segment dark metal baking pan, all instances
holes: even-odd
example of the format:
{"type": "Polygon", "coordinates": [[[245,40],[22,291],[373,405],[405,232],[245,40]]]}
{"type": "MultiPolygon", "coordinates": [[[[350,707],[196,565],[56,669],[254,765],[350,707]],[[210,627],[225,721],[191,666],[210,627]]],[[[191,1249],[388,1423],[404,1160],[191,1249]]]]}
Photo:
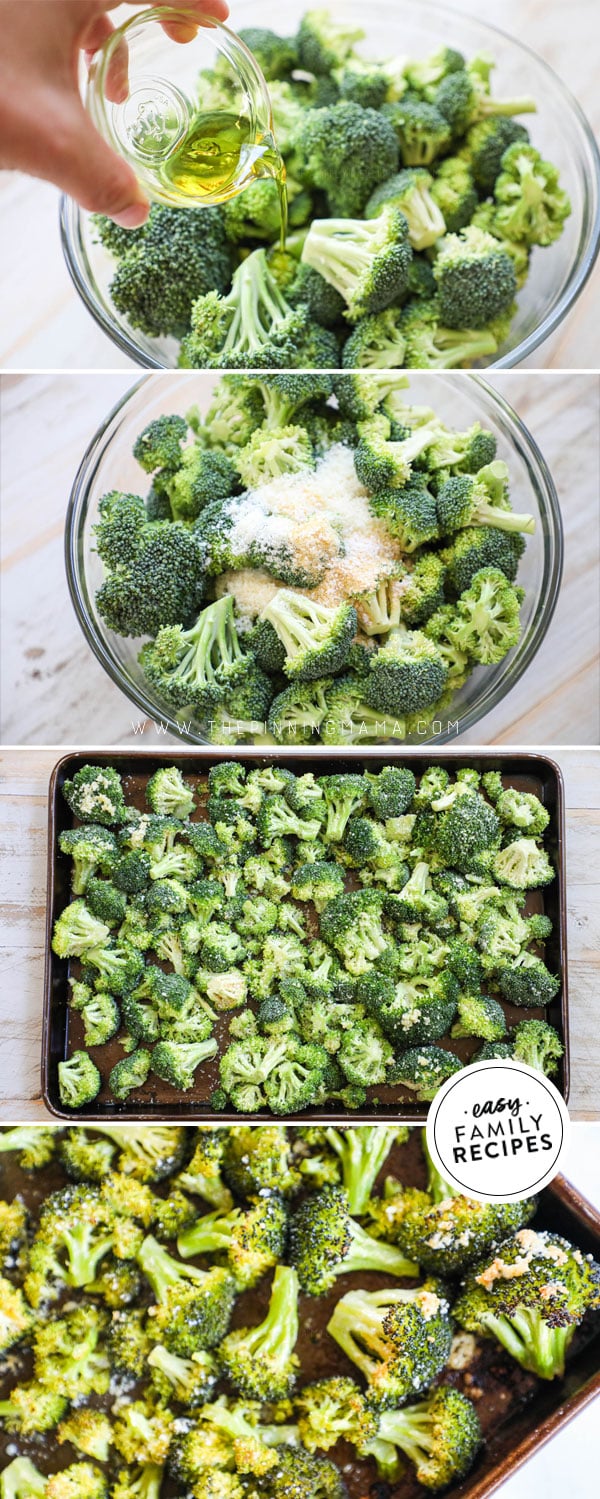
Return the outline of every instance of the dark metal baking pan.
{"type": "MultiPolygon", "coordinates": [[[[42,1094],[49,1111],[58,1118],[74,1118],[60,1103],[57,1065],[83,1044],[82,1018],[68,1007],[69,963],[53,955],[50,944],[54,921],[70,897],[70,860],[58,848],[58,835],[75,821],[61,793],[62,784],[83,764],[113,765],[123,776],[128,797],[142,807],[145,783],[160,764],[174,764],[198,783],[204,783],[210,767],[225,759],[235,759],[251,768],[272,763],[283,764],[293,772],[342,773],[366,765],[375,771],[388,764],[409,764],[417,776],[430,764],[500,771],[506,784],[539,795],[550,815],[546,842],[558,876],[546,889],[528,894],[526,912],[545,911],[554,924],[544,953],[550,968],[561,974],[561,988],[546,1015],[561,1036],[565,1050],[555,1082],[567,1100],[569,1085],[569,1050],[567,982],[564,793],[561,771],[553,760],[535,753],[520,753],[390,750],[318,751],[277,750],[271,753],[257,750],[220,751],[205,748],[186,751],[81,751],[64,756],[53,769],[49,789],[49,812],[46,959],[42,1051],[42,1094]]],[[[268,1113],[241,1116],[234,1111],[213,1112],[209,1096],[218,1083],[218,1057],[199,1068],[193,1089],[181,1095],[153,1075],[122,1104],[111,1098],[106,1081],[85,1117],[100,1120],[119,1116],[141,1120],[211,1120],[218,1122],[262,1122],[268,1113]]],[[[304,1111],[301,1120],[375,1122],[397,1118],[418,1123],[425,1119],[429,1106],[415,1102],[408,1089],[381,1086],[370,1089],[363,1110],[350,1112],[338,1106],[304,1111]]],[[[123,1054],[117,1039],[92,1051],[104,1078],[123,1054]]],[[[504,1006],[508,1024],[544,1015],[544,1011],[504,1006]]],[[[466,1063],[481,1043],[468,1039],[441,1043],[455,1049],[466,1063]]],[[[216,1039],[226,1040],[228,1017],[218,1017],[216,1039]]]]}
{"type": "MultiPolygon", "coordinates": [[[[561,1430],[580,1410],[600,1393],[600,1319],[585,1319],[570,1348],[565,1377],[545,1384],[523,1370],[506,1355],[494,1341],[484,1342],[465,1368],[445,1373],[444,1379],[467,1394],[476,1405],[486,1442],[470,1474],[460,1483],[444,1491],[448,1499],[487,1499],[534,1453],[561,1430]]],[[[344,1275],[331,1292],[319,1298],[301,1297],[298,1351],[305,1381],[335,1374],[355,1376],[357,1372],[325,1330],[338,1296],[361,1285],[372,1290],[386,1283],[380,1275],[344,1275]]],[[[600,1213],[560,1176],[541,1195],[535,1224],[564,1235],[584,1251],[600,1259],[600,1213]]],[[[352,1447],[342,1443],[330,1454],[340,1464],[351,1499],[423,1499],[427,1492],[409,1475],[392,1486],[378,1482],[373,1464],[355,1459],[352,1447]]],[[[20,1171],[15,1156],[0,1156],[0,1198],[11,1199],[17,1192],[35,1213],[42,1197],[63,1183],[64,1176],[55,1165],[33,1173],[20,1171]]],[[[49,1433],[40,1447],[40,1438],[19,1439],[0,1431],[0,1468],[17,1447],[47,1473],[76,1460],[81,1455],[66,1445],[59,1448],[49,1433]]],[[[413,1129],[406,1144],[394,1147],[383,1169],[382,1177],[391,1172],[407,1185],[425,1186],[425,1171],[418,1130],[413,1129]]],[[[268,1278],[238,1298],[234,1316],[234,1326],[257,1324],[265,1313],[269,1286],[268,1278]]],[[[6,1398],[12,1375],[7,1366],[3,1383],[0,1374],[0,1399],[6,1398]]],[[[174,1493],[171,1484],[165,1484],[165,1499],[174,1493]]]]}

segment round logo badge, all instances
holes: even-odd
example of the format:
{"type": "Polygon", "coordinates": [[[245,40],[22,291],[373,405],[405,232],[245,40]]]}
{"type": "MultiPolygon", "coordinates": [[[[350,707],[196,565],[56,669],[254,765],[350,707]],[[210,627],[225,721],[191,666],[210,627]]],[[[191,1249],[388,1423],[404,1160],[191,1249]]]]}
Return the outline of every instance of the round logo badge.
{"type": "Polygon", "coordinates": [[[437,1169],[457,1192],[481,1201],[511,1202],[540,1191],[558,1174],[567,1149],[570,1124],[568,1110],[556,1087],[546,1076],[514,1060],[494,1059],[473,1064],[447,1080],[431,1103],[426,1128],[428,1149],[437,1169]]]}

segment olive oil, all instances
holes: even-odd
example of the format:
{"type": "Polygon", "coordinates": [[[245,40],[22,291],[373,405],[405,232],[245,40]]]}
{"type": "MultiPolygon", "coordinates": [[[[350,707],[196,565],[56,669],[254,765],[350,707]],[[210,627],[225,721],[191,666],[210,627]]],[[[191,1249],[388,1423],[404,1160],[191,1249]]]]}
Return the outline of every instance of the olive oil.
{"type": "Polygon", "coordinates": [[[270,177],[277,183],[280,204],[281,244],[284,249],[287,226],[287,195],[285,183],[285,166],[272,137],[266,135],[257,140],[247,118],[219,111],[197,115],[184,139],[161,164],[160,174],[165,184],[176,191],[182,201],[199,202],[204,198],[212,203],[226,200],[238,193],[243,167],[249,178],[270,177]]]}

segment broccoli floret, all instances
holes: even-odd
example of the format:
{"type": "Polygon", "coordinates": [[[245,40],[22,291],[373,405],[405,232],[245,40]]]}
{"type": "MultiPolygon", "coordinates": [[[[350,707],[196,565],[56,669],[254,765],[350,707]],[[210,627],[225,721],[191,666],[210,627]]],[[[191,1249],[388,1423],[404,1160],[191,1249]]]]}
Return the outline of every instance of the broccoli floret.
{"type": "Polygon", "coordinates": [[[295,872],[291,892],[295,899],[302,901],[313,901],[317,911],[321,912],[330,900],[344,891],[344,878],[342,872],[337,865],[323,861],[301,865],[295,872]]]}
{"type": "MultiPolygon", "coordinates": [[[[491,116],[470,127],[465,140],[464,149],[466,161],[475,183],[483,197],[493,193],[495,182],[500,173],[502,159],[506,151],[515,143],[528,143],[529,137],[526,127],[507,116],[491,116]]],[[[452,226],[448,225],[449,232],[452,226]]]]}
{"type": "Polygon", "coordinates": [[[440,534],[446,536],[464,527],[489,525],[511,532],[526,532],[532,535],[535,529],[534,516],[512,512],[508,497],[508,471],[504,463],[494,462],[484,467],[473,477],[467,474],[455,474],[442,484],[437,495],[437,511],[440,534]]]}
{"type": "Polygon", "coordinates": [[[514,889],[524,890],[543,886],[552,882],[555,877],[555,871],[545,850],[538,845],[533,837],[515,840],[496,852],[492,866],[494,875],[498,882],[514,889]]]}
{"type": "Polygon", "coordinates": [[[227,236],[236,245],[248,240],[273,241],[278,237],[280,229],[280,204],[278,187],[273,178],[261,177],[251,180],[243,190],[223,204],[222,213],[227,236]]]}
{"type": "Polygon", "coordinates": [[[188,425],[186,420],[180,416],[164,414],[149,423],[136,440],[133,450],[133,455],[144,471],[150,474],[160,470],[162,475],[175,472],[180,466],[183,458],[183,445],[188,433],[188,425]]]}
{"type": "Polygon", "coordinates": [[[148,1405],[146,1401],[138,1400],[124,1406],[118,1411],[114,1427],[113,1440],[118,1452],[130,1463],[151,1463],[163,1464],[167,1457],[172,1436],[174,1417],[168,1409],[159,1408],[155,1409],[148,1405]]]}
{"type": "Polygon", "coordinates": [[[339,1275],[359,1271],[378,1271],[398,1277],[417,1274],[417,1266],[391,1245],[380,1239],[375,1239],[352,1218],[349,1210],[347,1192],[340,1186],[328,1186],[304,1199],[290,1220],[290,1257],[297,1271],[301,1289],[310,1295],[321,1295],[331,1288],[339,1275]]]}
{"type": "Polygon", "coordinates": [[[498,349],[498,340],[490,328],[457,330],[444,325],[438,300],[435,295],[435,281],[432,288],[428,288],[422,296],[415,297],[404,306],[401,318],[401,330],[406,346],[406,364],[412,368],[435,369],[450,369],[472,364],[476,360],[493,355],[498,349]]]}
{"type": "Polygon", "coordinates": [[[189,707],[203,715],[222,702],[251,672],[251,660],[242,652],[234,622],[232,597],[227,595],[205,608],[191,629],[186,631],[179,624],[159,629],[155,640],[143,647],[139,658],[144,672],[148,679],[174,708],[189,707]]]}
{"type": "Polygon", "coordinates": [[[357,976],[369,970],[375,961],[389,947],[389,939],[382,927],[382,896],[376,890],[367,889],[359,891],[352,891],[336,897],[328,903],[320,916],[320,929],[323,940],[331,944],[339,954],[349,972],[357,976]]]}
{"type": "Polygon", "coordinates": [[[445,686],[447,678],[447,667],[436,645],[421,632],[400,628],[392,630],[370,663],[369,675],[364,684],[366,700],[375,711],[390,715],[416,712],[437,702],[445,686]]]}
{"type": "Polygon", "coordinates": [[[110,288],[111,299],[117,311],[125,315],[132,326],[154,337],[166,334],[182,337],[189,328],[191,310],[195,299],[214,289],[217,293],[226,290],[231,274],[231,254],[221,214],[218,209],[209,208],[201,214],[190,214],[185,210],[154,204],[143,232],[130,235],[130,248],[120,257],[110,288]]]}
{"type": "Polygon", "coordinates": [[[90,949],[107,941],[110,936],[110,929],[106,923],[93,916],[82,899],[77,899],[64,909],[55,922],[52,939],[52,950],[61,958],[86,955],[90,949]]]}
{"type": "Polygon", "coordinates": [[[565,220],[571,212],[571,205],[565,192],[560,188],[558,171],[551,163],[544,161],[537,150],[527,142],[519,141],[508,147],[502,158],[501,169],[494,186],[494,195],[497,206],[493,221],[495,232],[510,241],[521,242],[530,247],[535,244],[549,246],[562,234],[565,220]]]}
{"type": "Polygon", "coordinates": [[[356,325],[350,337],[343,346],[342,361],[345,368],[397,369],[404,364],[406,345],[402,329],[402,314],[398,307],[390,307],[385,310],[362,317],[356,325]]]}
{"type": "Polygon", "coordinates": [[[57,1392],[49,1390],[43,1385],[35,1382],[15,1384],[7,1399],[0,1401],[0,1421],[6,1432],[16,1432],[23,1437],[54,1429],[67,1410],[68,1402],[64,1396],[57,1392]]]}
{"type": "Polygon", "coordinates": [[[103,767],[86,764],[77,770],[72,780],[66,779],[62,786],[63,797],[74,814],[84,823],[96,823],[108,826],[123,822],[126,815],[124,796],[121,778],[116,770],[110,766],[103,767]]]}
{"type": "MultiPolygon", "coordinates": [[[[183,341],[179,362],[189,368],[285,368],[311,362],[303,358],[305,341],[311,334],[311,325],[306,313],[291,307],[271,273],[265,251],[261,247],[241,262],[233,277],[230,292],[222,296],[216,291],[208,291],[194,303],[191,315],[191,331],[183,341]]],[[[325,356],[321,362],[326,366],[328,361],[325,356]]]]}
{"type": "Polygon", "coordinates": [[[184,819],[189,817],[195,806],[195,798],[190,786],[186,784],[180,770],[176,767],[161,766],[148,781],[146,789],[147,800],[154,814],[184,819]]]}
{"type": "Polygon", "coordinates": [[[453,134],[460,137],[477,121],[493,116],[511,116],[516,114],[534,112],[537,108],[535,101],[529,96],[505,100],[499,100],[492,97],[489,91],[489,61],[476,58],[466,68],[447,75],[440,83],[434,94],[435,104],[450,124],[453,134]]]}
{"type": "Polygon", "coordinates": [[[72,883],[73,895],[83,895],[91,877],[97,870],[106,875],[110,873],[117,859],[118,848],[115,836],[109,829],[96,823],[65,830],[59,836],[59,846],[62,853],[70,855],[73,862],[72,883]]]}
{"type": "Polygon", "coordinates": [[[1,1499],[38,1499],[42,1499],[46,1492],[47,1479],[35,1466],[28,1457],[18,1456],[8,1463],[0,1477],[0,1493],[1,1499]]]}
{"type": "Polygon", "coordinates": [[[434,552],[428,552],[417,559],[412,570],[402,581],[401,598],[401,612],[402,622],[412,628],[421,626],[443,605],[445,569],[439,557],[434,552]]]}
{"type": "Polygon", "coordinates": [[[383,206],[377,217],[368,221],[346,217],[314,220],[305,241],[302,256],[303,261],[321,274],[345,299],[348,319],[355,321],[385,308],[406,290],[411,251],[405,218],[392,206],[383,206]]]}
{"type": "Polygon", "coordinates": [[[402,1469],[398,1459],[398,1451],[414,1465],[418,1483],[435,1492],[462,1478],[472,1466],[482,1441],[482,1434],[478,1415],[472,1402],[458,1390],[444,1386],[436,1390],[418,1404],[406,1406],[401,1410],[382,1410],[372,1434],[365,1431],[358,1449],[363,1456],[373,1456],[383,1478],[393,1481],[402,1469]]]}
{"type": "Polygon", "coordinates": [[[365,34],[361,28],[352,29],[336,24],[326,10],[314,9],[305,12],[300,24],[296,39],[298,61],[303,69],[318,76],[330,74],[333,69],[340,66],[352,55],[355,44],[363,39],[365,34]]]}
{"type": "Polygon", "coordinates": [[[564,1054],[564,1047],[555,1028],[543,1020],[531,1020],[518,1023],[512,1033],[512,1054],[515,1058],[547,1076],[552,1076],[557,1073],[559,1061],[564,1054]]]}
{"type": "Polygon", "coordinates": [[[415,250],[421,251],[434,244],[446,231],[445,220],[432,192],[433,178],[424,167],[405,168],[405,169],[376,188],[365,208],[366,219],[376,218],[386,205],[392,206],[404,216],[408,224],[410,242],[415,250]]]}
{"type": "Polygon", "coordinates": [[[398,147],[394,131],[385,116],[372,108],[364,109],[356,103],[343,101],[327,107],[308,110],[295,136],[292,164],[293,175],[309,187],[320,188],[326,192],[330,211],[334,218],[357,218],[361,213],[371,193],[377,185],[395,172],[398,165],[398,147]]]}
{"type": "Polygon", "coordinates": [[[388,1077],[388,1081],[395,1084],[400,1084],[414,1092],[419,1102],[430,1102],[444,1082],[464,1065],[455,1053],[433,1045],[422,1045],[407,1050],[396,1062],[388,1077]]]}
{"type": "Polygon", "coordinates": [[[457,156],[447,158],[439,163],[431,188],[431,196],[445,222],[445,232],[452,234],[456,233],[470,223],[478,205],[477,193],[471,172],[469,162],[457,156]]]}
{"type": "Polygon", "coordinates": [[[477,572],[487,568],[499,569],[510,582],[514,582],[525,544],[522,534],[502,532],[497,527],[485,526],[461,530],[452,544],[441,553],[441,558],[447,569],[447,583],[457,596],[467,591],[477,572]]]}
{"type": "MultiPolygon", "coordinates": [[[[355,453],[355,466],[358,478],[376,497],[383,496],[381,503],[384,507],[386,502],[392,506],[392,534],[398,534],[393,525],[393,505],[398,505],[400,514],[405,491],[412,477],[412,465],[435,439],[439,430],[437,419],[425,422],[406,435],[398,438],[392,437],[392,424],[384,414],[379,414],[359,423],[359,441],[355,453]],[[387,492],[397,490],[404,492],[398,496],[387,492]]],[[[437,536],[437,523],[435,519],[428,535],[422,534],[420,541],[429,540],[437,536]]],[[[372,505],[376,515],[386,521],[386,514],[372,505]]],[[[424,480],[420,475],[418,481],[428,494],[424,480]]]]}
{"type": "Polygon", "coordinates": [[[467,1331],[495,1338],[522,1367],[547,1380],[563,1376],[566,1355],[576,1327],[587,1312],[600,1306],[600,1269],[590,1256],[584,1257],[564,1238],[542,1230],[522,1229],[498,1245],[493,1259],[483,1260],[469,1272],[452,1311],[460,1326],[467,1331]],[[517,1272],[510,1275],[510,1268],[516,1266],[517,1272]]]}
{"type": "Polygon", "coordinates": [[[235,1295],[235,1282],[226,1270],[215,1267],[205,1271],[174,1258],[151,1235],[144,1240],[137,1257],[140,1268],[153,1289],[157,1304],[152,1310],[153,1324],[159,1336],[169,1350],[184,1357],[192,1357],[195,1351],[214,1348],[220,1342],[228,1327],[235,1295]]]}
{"type": "Polygon", "coordinates": [[[215,1056],[218,1050],[218,1042],[213,1038],[191,1043],[174,1042],[167,1040],[161,1041],[153,1050],[151,1060],[152,1071],[173,1087],[185,1092],[194,1086],[196,1069],[204,1062],[215,1056]]]}
{"type": "MultiPolygon", "coordinates": [[[[269,729],[278,743],[309,744],[314,735],[318,733],[327,711],[326,693],[331,684],[331,679],[326,678],[310,682],[295,682],[274,697],[269,710],[269,729]]],[[[272,626],[267,626],[272,633],[278,641],[272,626]]],[[[285,658],[285,648],[281,644],[281,649],[285,658]]]]}
{"type": "Polygon", "coordinates": [[[93,1102],[100,1090],[102,1080],[98,1069],[87,1052],[77,1049],[69,1058],[58,1063],[58,1081],[61,1104],[67,1108],[81,1108],[93,1102]]]}
{"type": "Polygon", "coordinates": [[[49,1322],[37,1322],[34,1333],[34,1377],[52,1390],[58,1390],[69,1400],[77,1401],[82,1397],[93,1393],[100,1395],[107,1393],[110,1379],[110,1366],[104,1343],[104,1336],[108,1321],[106,1313],[95,1306],[82,1304],[68,1311],[61,1317],[49,1322]]]}
{"type": "Polygon", "coordinates": [[[298,1334],[298,1278],[294,1269],[279,1264],[274,1273],[268,1310],[264,1321],[254,1328],[242,1327],[229,1334],[220,1345],[219,1356],[228,1378],[243,1395],[263,1401],[274,1401],[288,1397],[295,1381],[299,1362],[294,1352],[298,1334]]]}
{"type": "Polygon", "coordinates": [[[87,1408],[72,1411],[66,1420],[62,1421],[57,1434],[59,1443],[67,1442],[83,1453],[99,1462],[107,1462],[109,1455],[109,1451],[112,1439],[112,1428],[110,1420],[103,1411],[87,1408]]]}
{"type": "MultiPolygon", "coordinates": [[[[238,468],[243,482],[247,489],[251,490],[284,476],[315,467],[312,441],[303,427],[291,424],[274,430],[259,428],[241,452],[238,461],[238,468]]],[[[293,532],[288,542],[283,540],[280,557],[274,558],[269,547],[264,561],[269,564],[268,570],[293,585],[312,587],[321,579],[311,567],[304,570],[295,566],[293,532]]],[[[258,541],[255,550],[261,545],[258,541]]]]}
{"type": "Polygon", "coordinates": [[[506,1022],[502,1006],[494,999],[488,996],[470,994],[461,996],[458,1001],[458,1019],[450,1033],[452,1037],[475,1036],[489,1042],[500,1040],[506,1035],[506,1022]]]}
{"type": "Polygon", "coordinates": [[[108,1489],[106,1477],[97,1467],[87,1462],[77,1462],[51,1475],[46,1483],[45,1494],[48,1499],[107,1499],[108,1489]]]}
{"type": "Polygon", "coordinates": [[[508,1002],[515,1005],[529,1007],[549,1005],[560,989],[560,978],[550,973],[542,960],[531,953],[525,952],[515,956],[512,962],[503,961],[497,971],[498,982],[502,996],[508,1002]]]}
{"type": "Polygon", "coordinates": [[[95,990],[81,1003],[72,998],[70,1007],[81,1012],[84,1025],[84,1038],[86,1046],[103,1045],[116,1034],[120,1026],[120,1010],[114,998],[110,993],[95,990]]]}
{"type": "Polygon", "coordinates": [[[442,321],[451,328],[462,329],[485,328],[496,317],[507,311],[514,301],[517,285],[513,261],[500,242],[477,227],[469,226],[456,235],[447,235],[440,243],[434,266],[434,273],[437,283],[442,321]]]}
{"type": "Polygon", "coordinates": [[[371,1293],[360,1290],[348,1293],[339,1300],[328,1325],[328,1331],[352,1362],[360,1369],[367,1381],[367,1403],[373,1408],[395,1406],[429,1386],[447,1363],[452,1341],[452,1327],[449,1304],[439,1283],[432,1281],[411,1289],[389,1288],[371,1293]]]}
{"type": "Polygon", "coordinates": [[[91,876],[87,881],[86,888],[86,903],[92,915],[109,926],[120,926],[125,918],[127,910],[127,903],[125,895],[112,881],[91,876]]]}
{"type": "Polygon", "coordinates": [[[403,167],[427,167],[450,146],[451,138],[451,129],[445,117],[435,105],[412,97],[406,97],[398,101],[386,104],[382,108],[382,114],[392,128],[399,147],[403,167]]]}
{"type": "Polygon", "coordinates": [[[204,587],[205,549],[201,536],[182,523],[165,520],[148,523],[140,533],[138,546],[134,554],[123,559],[120,565],[114,565],[96,595],[96,604],[109,629],[126,636],[153,634],[162,627],[193,617],[201,601],[204,587]]]}
{"type": "Polygon", "coordinates": [[[321,728],[321,739],[324,744],[338,745],[360,743],[376,743],[393,738],[404,739],[406,731],[405,719],[394,715],[387,716],[374,708],[366,701],[364,678],[348,674],[332,684],[326,693],[327,709],[321,728]]]}
{"type": "Polygon", "coordinates": [[[357,624],[356,612],[350,604],[343,604],[330,608],[286,590],[279,590],[259,618],[272,626],[285,649],[284,669],[287,675],[296,681],[315,681],[330,673],[341,670],[347,657],[357,624]]]}
{"type": "Polygon", "coordinates": [[[108,1085],[113,1097],[120,1101],[125,1100],[131,1091],[144,1085],[150,1070],[151,1060],[150,1055],[143,1047],[139,1047],[114,1065],[109,1075],[108,1085]]]}
{"type": "Polygon", "coordinates": [[[0,1353],[5,1353],[22,1339],[30,1334],[35,1321],[34,1316],[20,1289],[12,1285],[8,1279],[0,1276],[0,1353]]]}
{"type": "Polygon", "coordinates": [[[19,1152],[19,1167],[24,1170],[40,1169],[53,1158],[57,1141],[56,1131],[50,1127],[42,1127],[37,1126],[17,1126],[0,1130],[0,1154],[7,1152],[19,1152]]]}
{"type": "Polygon", "coordinates": [[[501,781],[497,796],[492,798],[495,802],[495,808],[501,822],[525,831],[531,837],[537,838],[543,834],[550,820],[549,813],[537,796],[530,793],[520,792],[513,787],[503,788],[501,781]]]}
{"type": "Polygon", "coordinates": [[[246,1211],[237,1208],[227,1213],[217,1211],[200,1218],[179,1236],[177,1242],[178,1251],[184,1259],[198,1254],[223,1255],[239,1289],[252,1287],[282,1258],[285,1248],[287,1213],[282,1199],[274,1193],[246,1211]]]}

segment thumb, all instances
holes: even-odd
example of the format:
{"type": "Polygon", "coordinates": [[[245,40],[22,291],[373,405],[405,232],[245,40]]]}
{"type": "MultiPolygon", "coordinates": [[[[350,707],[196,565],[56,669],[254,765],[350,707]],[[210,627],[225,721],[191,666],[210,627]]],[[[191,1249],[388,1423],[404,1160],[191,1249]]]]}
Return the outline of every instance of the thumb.
{"type": "Polygon", "coordinates": [[[108,216],[124,228],[137,228],[146,221],[149,210],[148,199],[131,166],[124,160],[102,139],[82,105],[75,99],[61,123],[63,127],[46,137],[48,161],[43,174],[79,203],[85,210],[108,216]]]}

